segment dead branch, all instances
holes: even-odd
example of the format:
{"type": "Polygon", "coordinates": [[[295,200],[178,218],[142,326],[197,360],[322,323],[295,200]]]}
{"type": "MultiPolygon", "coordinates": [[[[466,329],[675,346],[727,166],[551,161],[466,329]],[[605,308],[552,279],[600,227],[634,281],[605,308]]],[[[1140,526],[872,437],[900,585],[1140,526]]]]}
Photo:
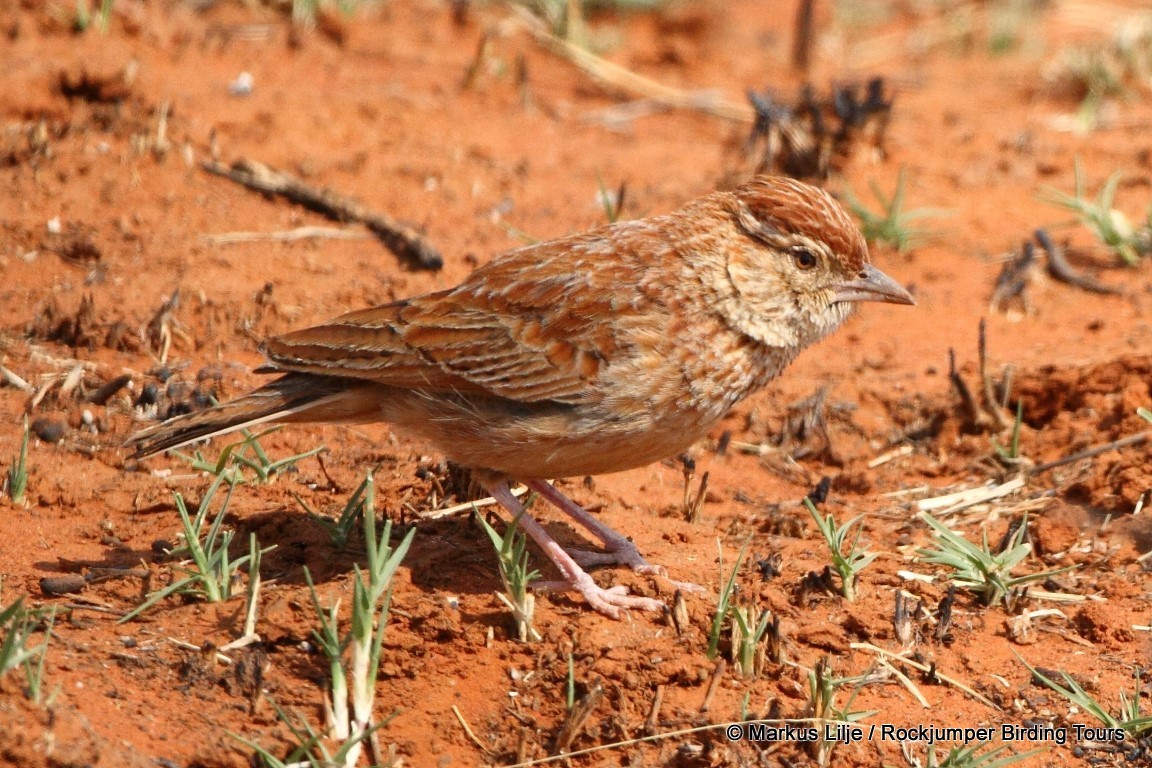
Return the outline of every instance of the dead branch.
{"type": "Polygon", "coordinates": [[[1060,466],[1096,456],[1109,451],[1141,444],[1152,438],[1152,431],[1145,431],[1101,445],[1095,446],[1061,458],[1035,466],[1026,473],[1030,476],[1034,476],[1060,466]]]}
{"type": "Polygon", "coordinates": [[[1089,276],[1081,274],[1071,267],[1062,249],[1058,247],[1044,229],[1040,228],[1035,231],[1034,238],[1047,255],[1047,265],[1048,271],[1055,279],[1093,293],[1104,294],[1117,294],[1121,293],[1120,289],[1100,282],[1089,276]]]}
{"type": "Polygon", "coordinates": [[[362,204],[328,189],[314,187],[293,176],[256,161],[241,159],[228,166],[212,160],[201,163],[205,171],[228,178],[241,185],[264,193],[279,195],[302,206],[340,222],[355,221],[363,224],[391,251],[414,268],[436,270],[443,266],[443,259],[439,252],[412,228],[402,224],[384,214],[371,211],[362,204]]]}

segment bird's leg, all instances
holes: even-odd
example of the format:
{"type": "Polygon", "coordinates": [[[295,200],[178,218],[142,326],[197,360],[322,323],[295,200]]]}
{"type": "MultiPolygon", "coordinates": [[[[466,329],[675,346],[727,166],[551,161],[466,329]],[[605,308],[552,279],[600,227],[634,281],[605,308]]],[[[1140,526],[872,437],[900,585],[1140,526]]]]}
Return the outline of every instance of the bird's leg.
{"type": "Polygon", "coordinates": [[[665,608],[664,603],[651,598],[628,595],[626,587],[622,586],[604,589],[597,585],[587,573],[547,532],[540,524],[527,514],[525,508],[516,497],[512,495],[506,481],[498,481],[484,484],[487,491],[494,499],[518,520],[518,524],[536,543],[561,572],[564,588],[578,591],[593,608],[612,618],[621,618],[621,609],[635,609],[661,611],[665,608]]]}
{"type": "Polygon", "coordinates": [[[667,579],[675,586],[686,591],[703,591],[698,585],[670,580],[664,566],[649,563],[641,554],[633,542],[596,518],[549,483],[542,480],[525,481],[526,486],[569,515],[586,528],[604,544],[608,552],[597,552],[581,550],[569,550],[568,554],[585,568],[606,565],[624,565],[641,574],[658,576],[667,579]]]}
{"type": "Polygon", "coordinates": [[[584,566],[589,567],[608,565],[625,565],[642,574],[667,576],[666,568],[648,563],[641,555],[635,544],[626,537],[600,521],[547,482],[542,480],[525,481],[526,486],[539,494],[549,502],[570,516],[587,529],[604,544],[608,552],[598,552],[578,550],[573,552],[574,557],[584,566]]]}

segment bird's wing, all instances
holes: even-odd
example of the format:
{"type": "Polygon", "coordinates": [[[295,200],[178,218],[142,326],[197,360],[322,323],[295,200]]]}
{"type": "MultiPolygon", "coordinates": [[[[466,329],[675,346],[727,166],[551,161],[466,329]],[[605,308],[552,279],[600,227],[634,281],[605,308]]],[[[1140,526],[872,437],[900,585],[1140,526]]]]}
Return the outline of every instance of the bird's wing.
{"type": "Polygon", "coordinates": [[[640,282],[643,265],[636,259],[604,258],[602,239],[596,232],[519,249],[478,270],[458,288],[346,314],[321,325],[280,336],[265,343],[264,352],[276,367],[286,370],[356,378],[403,388],[485,394],[523,402],[586,403],[598,397],[596,383],[603,370],[621,350],[621,330],[649,299],[642,290],[621,286],[640,282]]]}

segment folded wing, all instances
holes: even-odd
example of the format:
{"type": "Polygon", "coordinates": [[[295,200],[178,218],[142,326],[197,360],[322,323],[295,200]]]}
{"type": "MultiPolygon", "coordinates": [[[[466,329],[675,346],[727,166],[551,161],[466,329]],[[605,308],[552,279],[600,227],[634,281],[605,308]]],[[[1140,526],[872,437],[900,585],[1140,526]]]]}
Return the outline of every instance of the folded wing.
{"type": "Polygon", "coordinates": [[[581,243],[592,234],[521,249],[479,270],[456,289],[349,313],[320,325],[268,340],[263,350],[276,369],[355,378],[402,388],[487,395],[523,402],[587,403],[599,397],[597,381],[621,347],[613,327],[627,327],[619,322],[621,313],[639,314],[643,293],[634,294],[628,306],[620,306],[608,281],[635,280],[634,268],[614,263],[609,273],[596,258],[581,259],[581,243]]]}

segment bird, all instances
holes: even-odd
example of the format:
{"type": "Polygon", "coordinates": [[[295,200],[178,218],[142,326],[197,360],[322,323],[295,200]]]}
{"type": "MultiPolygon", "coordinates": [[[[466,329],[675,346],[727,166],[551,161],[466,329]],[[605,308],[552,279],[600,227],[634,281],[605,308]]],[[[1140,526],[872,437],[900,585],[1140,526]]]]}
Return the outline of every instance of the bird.
{"type": "Polygon", "coordinates": [[[666,570],[645,560],[634,543],[571,501],[548,480],[609,473],[642,466],[682,453],[709,432],[731,408],[770,382],[803,350],[839,328],[860,302],[916,303],[907,290],[872,264],[865,238],[841,204],[828,191],[784,176],[758,176],[736,187],[701,196],[670,213],[608,224],[585,232],[521,247],[491,259],[454,288],[350,312],[321,324],[268,339],[260,347],[268,362],[261,371],[281,374],[248,395],[138,431],[127,442],[137,459],[263,423],[329,422],[346,423],[387,422],[401,433],[436,447],[446,459],[471,470],[474,478],[519,524],[560,571],[562,587],[575,591],[596,611],[617,619],[629,610],[664,610],[661,600],[628,593],[626,586],[601,588],[585,569],[606,564],[625,565],[641,573],[667,576],[666,570]],[[587,528],[604,546],[603,551],[564,550],[509,490],[518,481],[587,528]]]}

